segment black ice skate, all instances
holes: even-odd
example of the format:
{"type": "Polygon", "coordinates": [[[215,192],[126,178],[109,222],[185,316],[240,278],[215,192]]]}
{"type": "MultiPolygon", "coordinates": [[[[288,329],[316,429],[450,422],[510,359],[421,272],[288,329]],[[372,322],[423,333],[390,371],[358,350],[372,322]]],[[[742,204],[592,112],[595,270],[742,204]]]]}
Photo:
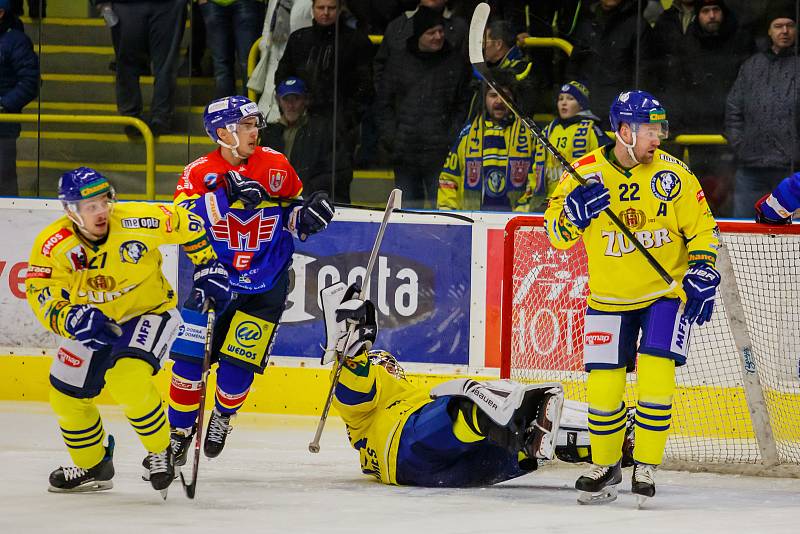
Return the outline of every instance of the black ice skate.
{"type": "Polygon", "coordinates": [[[614,501],[617,497],[617,490],[616,486],[622,481],[622,474],[620,463],[618,462],[611,466],[602,466],[596,465],[589,471],[577,480],[575,486],[580,493],[578,499],[578,504],[602,504],[614,501]]]}
{"type": "Polygon", "coordinates": [[[175,477],[174,457],[171,447],[167,447],[165,450],[158,453],[149,453],[145,460],[149,467],[149,480],[152,487],[160,492],[163,499],[166,499],[169,485],[171,484],[175,477]]]}
{"type": "Polygon", "coordinates": [[[88,492],[106,490],[113,488],[113,484],[111,480],[115,474],[112,460],[114,447],[114,437],[109,434],[105,457],[98,464],[88,469],[84,469],[76,466],[59,467],[50,474],[48,492],[88,492]]]}
{"type": "Polygon", "coordinates": [[[530,457],[540,459],[552,459],[554,454],[556,432],[561,415],[563,403],[563,396],[559,395],[549,394],[544,397],[536,420],[527,428],[524,451],[530,457]]]}
{"type": "Polygon", "coordinates": [[[634,465],[632,481],[632,493],[637,496],[637,503],[640,508],[647,499],[655,496],[655,489],[654,478],[657,467],[658,466],[638,463],[634,465]]]}
{"type": "MultiPolygon", "coordinates": [[[[174,478],[178,478],[179,472],[179,467],[185,465],[192,438],[195,432],[195,425],[194,427],[185,429],[181,428],[172,428],[170,438],[170,447],[172,451],[174,459],[175,470],[174,478]]],[[[149,455],[143,459],[142,464],[144,471],[141,478],[145,481],[150,481],[150,472],[149,455]]]]}
{"type": "Polygon", "coordinates": [[[234,414],[222,414],[215,408],[211,414],[204,443],[204,452],[207,458],[216,458],[222,451],[224,447],[227,435],[232,431],[232,425],[231,420],[234,414]]]}

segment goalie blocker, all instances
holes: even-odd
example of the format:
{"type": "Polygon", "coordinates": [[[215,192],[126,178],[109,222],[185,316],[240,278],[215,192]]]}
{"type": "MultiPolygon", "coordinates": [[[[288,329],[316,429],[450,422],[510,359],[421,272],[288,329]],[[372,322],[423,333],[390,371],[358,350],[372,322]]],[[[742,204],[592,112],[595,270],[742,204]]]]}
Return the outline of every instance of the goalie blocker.
{"type": "Polygon", "coordinates": [[[493,484],[529,473],[537,468],[538,461],[558,457],[567,462],[591,461],[586,404],[565,400],[561,383],[521,384],[509,380],[479,381],[464,378],[448,381],[430,390],[409,383],[395,358],[385,351],[369,350],[376,339],[377,324],[371,302],[352,298],[358,291],[338,284],[321,292],[328,339],[326,346],[328,354],[344,354],[345,362],[339,383],[335,387],[334,404],[347,425],[350,442],[361,454],[362,471],[390,484],[461,487],[493,484]]]}

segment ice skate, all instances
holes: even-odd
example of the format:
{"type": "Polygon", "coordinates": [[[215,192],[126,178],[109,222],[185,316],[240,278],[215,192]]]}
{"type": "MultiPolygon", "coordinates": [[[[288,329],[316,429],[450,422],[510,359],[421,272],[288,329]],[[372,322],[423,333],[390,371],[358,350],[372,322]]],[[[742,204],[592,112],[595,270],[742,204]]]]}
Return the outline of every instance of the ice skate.
{"type": "Polygon", "coordinates": [[[648,464],[635,463],[632,479],[632,492],[637,498],[637,505],[640,509],[647,499],[655,496],[655,489],[654,478],[657,466],[648,464]]]}
{"type": "Polygon", "coordinates": [[[215,408],[211,414],[204,443],[204,452],[207,458],[216,458],[222,451],[224,447],[227,435],[232,431],[232,425],[231,420],[234,414],[223,414],[215,408]]]}
{"type": "Polygon", "coordinates": [[[620,463],[618,462],[611,466],[603,466],[595,465],[585,474],[580,477],[576,482],[575,487],[580,493],[578,499],[578,504],[604,504],[616,500],[618,494],[616,486],[622,481],[622,474],[620,463]]]}
{"type": "Polygon", "coordinates": [[[59,467],[50,474],[48,492],[89,492],[107,490],[113,488],[112,479],[115,473],[112,460],[114,447],[114,437],[109,434],[105,457],[98,464],[88,469],[84,469],[76,466],[59,467]]]}
{"type": "MultiPolygon", "coordinates": [[[[174,459],[175,471],[175,478],[178,478],[181,466],[185,465],[190,444],[196,428],[194,427],[185,429],[179,428],[174,428],[171,430],[170,443],[174,459]]],[[[145,482],[150,480],[150,474],[149,455],[142,460],[143,471],[142,478],[145,482]]]]}
{"type": "Polygon", "coordinates": [[[162,498],[166,500],[169,486],[175,478],[174,458],[172,448],[168,446],[165,450],[158,453],[149,453],[146,459],[149,467],[149,480],[152,487],[161,493],[162,498]]]}

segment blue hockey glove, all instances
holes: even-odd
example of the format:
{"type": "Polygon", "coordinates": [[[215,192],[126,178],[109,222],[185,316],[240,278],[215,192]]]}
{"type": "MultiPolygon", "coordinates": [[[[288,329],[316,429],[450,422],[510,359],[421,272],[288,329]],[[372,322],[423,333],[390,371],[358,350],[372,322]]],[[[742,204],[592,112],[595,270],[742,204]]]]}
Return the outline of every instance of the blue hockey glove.
{"type": "Polygon", "coordinates": [[[78,341],[88,348],[93,351],[100,350],[114,343],[121,334],[121,329],[98,308],[88,305],[76,305],[71,308],[66,317],[65,330],[78,341]]]}
{"type": "MultiPolygon", "coordinates": [[[[777,201],[772,194],[766,194],[757,201],[755,205],[756,217],[756,222],[765,224],[778,225],[788,225],[792,223],[791,214],[784,216],[778,213],[774,207],[770,204],[776,204],[777,201]]],[[[782,210],[783,213],[789,213],[779,205],[775,206],[782,210]]]]}
{"type": "Polygon", "coordinates": [[[307,237],[325,229],[333,218],[335,210],[333,205],[326,193],[323,191],[315,191],[303,204],[296,213],[295,227],[300,240],[305,241],[307,237]]]}
{"type": "Polygon", "coordinates": [[[211,260],[210,262],[196,266],[193,277],[194,283],[192,289],[192,293],[183,306],[189,310],[203,311],[204,305],[206,299],[213,301],[214,306],[217,313],[221,313],[227,305],[231,298],[230,291],[229,276],[227,271],[223,265],[217,260],[211,260]]]}
{"type": "Polygon", "coordinates": [[[244,205],[245,209],[255,209],[262,201],[266,200],[269,196],[265,188],[257,181],[242,175],[235,171],[227,171],[226,176],[228,201],[232,203],[239,199],[244,205]]]}
{"type": "Polygon", "coordinates": [[[610,205],[610,195],[608,190],[601,182],[594,182],[587,186],[580,185],[573,190],[566,198],[564,204],[564,212],[566,216],[574,225],[583,230],[590,224],[591,220],[598,217],[600,213],[610,205]]]}
{"type": "Polygon", "coordinates": [[[689,322],[695,322],[700,325],[710,320],[713,310],[716,289],[720,282],[720,273],[709,265],[701,263],[691,267],[687,270],[683,280],[683,287],[687,297],[682,318],[689,322]]]}

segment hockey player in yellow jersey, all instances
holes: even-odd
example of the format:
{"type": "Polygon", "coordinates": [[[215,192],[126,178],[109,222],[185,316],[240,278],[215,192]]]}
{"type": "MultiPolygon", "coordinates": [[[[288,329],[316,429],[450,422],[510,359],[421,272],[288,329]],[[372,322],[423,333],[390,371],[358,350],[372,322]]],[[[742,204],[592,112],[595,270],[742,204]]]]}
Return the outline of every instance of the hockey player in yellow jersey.
{"type": "Polygon", "coordinates": [[[676,366],[685,365],[690,333],[694,323],[702,324],[711,318],[715,292],[721,278],[714,268],[718,246],[716,224],[697,179],[684,163],[659,149],[660,143],[668,134],[666,112],[652,95],[642,91],[622,92],[610,109],[610,121],[616,137],[615,145],[595,150],[572,164],[576,171],[591,183],[582,186],[565,171],[545,213],[545,227],[553,247],[567,249],[582,240],[587,250],[590,294],[585,324],[584,361],[588,376],[589,429],[595,467],[575,483],[582,503],[607,502],[616,498],[616,486],[621,480],[619,444],[623,441],[626,409],[623,401],[626,373],[637,367],[636,446],[632,490],[642,500],[655,494],[654,473],[661,462],[670,425],[676,366]],[[682,282],[687,301],[683,303],[602,210],[608,208],[617,215],[661,266],[676,280],[682,282]]]}
{"type": "Polygon", "coordinates": [[[406,380],[404,370],[388,351],[371,349],[378,330],[373,303],[352,298],[354,289],[345,292],[343,282],[322,291],[329,345],[346,358],[335,390],[333,405],[345,422],[350,443],[359,453],[362,472],[386,484],[461,487],[493,484],[533,472],[541,459],[552,459],[554,455],[568,462],[590,461],[591,455],[588,440],[586,404],[563,399],[562,385],[555,383],[522,385],[508,380],[482,382],[469,379],[450,380],[433,388],[416,386],[406,380]],[[335,302],[328,301],[331,294],[339,296],[335,302]]]}
{"type": "MultiPolygon", "coordinates": [[[[589,91],[581,82],[571,81],[561,86],[557,104],[558,117],[552,121],[543,129],[543,133],[561,153],[567,161],[571,162],[602,146],[613,143],[599,126],[600,119],[590,111],[589,91]]],[[[524,198],[519,202],[529,211],[544,211],[549,197],[554,193],[563,169],[556,159],[541,144],[537,143],[534,161],[534,171],[524,198]]]]}
{"type": "Polygon", "coordinates": [[[228,278],[206,236],[202,222],[180,206],[129,202],[116,205],[114,191],[107,179],[93,169],[82,167],[61,175],[58,192],[66,214],[45,228],[34,241],[26,277],[27,301],[44,328],[63,338],[50,369],[50,403],[56,413],[63,438],[75,466],[60,467],[50,474],[50,492],[90,491],[112,488],[114,439],[109,434],[107,447],[101,418],[93,399],[105,388],[121,407],[146,450],[151,485],[164,496],[175,475],[168,426],[160,394],[151,379],[167,355],[181,323],[176,307],[176,295],[162,273],[161,245],[180,244],[193,262],[203,268],[196,271],[193,289],[194,302],[213,300],[217,308],[223,308],[229,299],[228,278]]]}
{"type": "MultiPolygon", "coordinates": [[[[447,157],[439,177],[438,208],[446,210],[480,210],[511,211],[533,178],[533,156],[535,147],[531,133],[507,108],[495,90],[487,88],[485,92],[484,113],[477,116],[462,130],[447,157]]],[[[509,82],[499,88],[507,92],[511,84],[509,82]]]]}

